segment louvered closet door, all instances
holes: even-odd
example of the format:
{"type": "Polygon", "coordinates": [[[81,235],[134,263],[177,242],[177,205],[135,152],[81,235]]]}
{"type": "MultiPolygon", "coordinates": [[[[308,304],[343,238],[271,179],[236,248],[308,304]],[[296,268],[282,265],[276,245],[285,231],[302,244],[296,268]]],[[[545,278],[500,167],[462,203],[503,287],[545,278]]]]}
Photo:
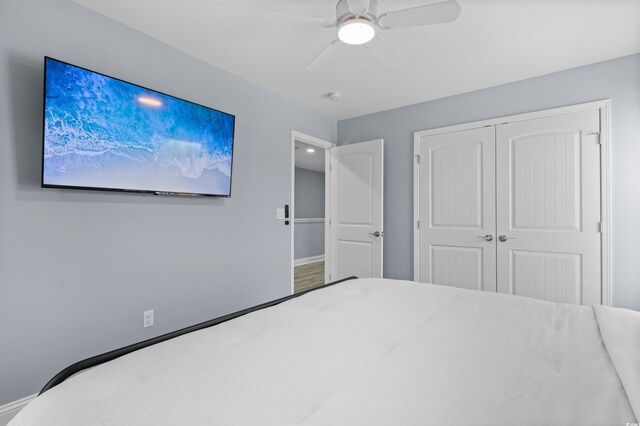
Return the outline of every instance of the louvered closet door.
{"type": "Polygon", "coordinates": [[[496,259],[495,242],[484,238],[485,235],[495,236],[495,127],[488,127],[437,135],[422,136],[418,142],[418,152],[421,161],[418,167],[419,217],[420,222],[419,233],[420,254],[418,274],[418,281],[464,288],[496,291],[496,259]]]}
{"type": "Polygon", "coordinates": [[[599,111],[587,111],[513,123],[497,126],[496,164],[497,176],[497,233],[509,239],[497,242],[497,291],[550,301],[583,304],[601,304],[600,167],[600,150],[598,134],[600,126],[599,111]]]}

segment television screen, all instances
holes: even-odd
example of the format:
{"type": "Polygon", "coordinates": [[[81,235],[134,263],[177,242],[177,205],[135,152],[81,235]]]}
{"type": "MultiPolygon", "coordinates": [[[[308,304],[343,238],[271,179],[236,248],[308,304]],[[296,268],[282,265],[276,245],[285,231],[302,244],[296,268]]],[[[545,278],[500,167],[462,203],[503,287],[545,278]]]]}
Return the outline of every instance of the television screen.
{"type": "Polygon", "coordinates": [[[45,72],[42,187],[56,187],[149,192],[163,194],[230,196],[235,116],[219,111],[46,57],[45,72]]]}

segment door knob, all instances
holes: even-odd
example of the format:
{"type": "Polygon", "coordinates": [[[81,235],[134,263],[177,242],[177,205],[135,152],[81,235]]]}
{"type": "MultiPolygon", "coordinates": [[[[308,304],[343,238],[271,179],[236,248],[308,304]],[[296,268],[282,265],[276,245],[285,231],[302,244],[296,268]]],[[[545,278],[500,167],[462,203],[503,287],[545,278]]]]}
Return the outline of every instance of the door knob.
{"type": "Polygon", "coordinates": [[[384,234],[380,233],[382,232],[376,231],[372,233],[369,233],[367,234],[375,237],[379,237],[384,234]]]}
{"type": "Polygon", "coordinates": [[[505,235],[501,235],[497,238],[502,242],[505,242],[510,239],[516,239],[513,237],[508,237],[505,235]]]}
{"type": "Polygon", "coordinates": [[[483,239],[489,242],[493,241],[493,236],[490,234],[488,234],[483,236],[479,236],[476,238],[483,239]]]}

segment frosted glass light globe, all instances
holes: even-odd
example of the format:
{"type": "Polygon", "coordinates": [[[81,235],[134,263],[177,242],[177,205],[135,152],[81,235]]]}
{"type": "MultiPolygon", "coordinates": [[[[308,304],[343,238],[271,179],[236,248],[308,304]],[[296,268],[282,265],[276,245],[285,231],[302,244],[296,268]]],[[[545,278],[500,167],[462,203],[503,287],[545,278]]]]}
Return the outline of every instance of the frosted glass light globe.
{"type": "Polygon", "coordinates": [[[375,29],[371,23],[364,19],[351,19],[341,24],[338,30],[338,38],[344,43],[352,45],[360,45],[369,42],[375,35],[375,29]]]}

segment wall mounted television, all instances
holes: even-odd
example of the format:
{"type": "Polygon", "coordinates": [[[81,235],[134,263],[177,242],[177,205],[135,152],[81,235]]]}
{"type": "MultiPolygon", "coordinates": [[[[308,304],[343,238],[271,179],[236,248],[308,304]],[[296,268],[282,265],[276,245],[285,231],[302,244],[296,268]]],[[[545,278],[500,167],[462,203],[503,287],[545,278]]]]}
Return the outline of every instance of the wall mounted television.
{"type": "Polygon", "coordinates": [[[230,197],[235,123],[235,116],[51,58],[45,57],[44,115],[43,128],[42,187],[142,192],[163,194],[230,197]]]}

